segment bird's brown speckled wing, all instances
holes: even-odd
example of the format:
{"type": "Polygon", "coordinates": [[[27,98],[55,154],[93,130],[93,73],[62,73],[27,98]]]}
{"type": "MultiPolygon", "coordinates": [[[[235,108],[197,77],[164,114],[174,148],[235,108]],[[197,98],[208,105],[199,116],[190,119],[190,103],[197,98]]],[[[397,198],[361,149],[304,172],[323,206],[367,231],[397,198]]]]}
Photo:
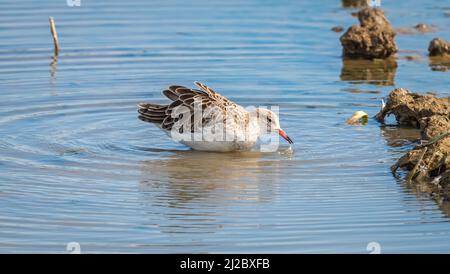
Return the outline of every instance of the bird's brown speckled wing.
{"type": "Polygon", "coordinates": [[[148,103],[142,103],[138,105],[139,118],[144,121],[159,124],[162,129],[170,131],[176,122],[184,118],[191,118],[191,132],[193,132],[198,128],[218,122],[219,118],[229,117],[233,117],[234,123],[241,123],[245,121],[243,108],[237,105],[211,89],[202,83],[196,82],[194,83],[202,89],[200,90],[190,89],[183,86],[178,86],[174,85],[163,91],[163,94],[173,102],[168,105],[159,105],[148,103]],[[203,111],[202,119],[198,121],[194,121],[194,112],[203,111]],[[183,105],[185,108],[178,108],[183,105]]]}
{"type": "Polygon", "coordinates": [[[206,93],[208,94],[210,99],[215,101],[218,104],[222,106],[229,107],[237,107],[237,105],[233,102],[229,100],[223,96],[213,90],[207,86],[199,82],[194,82],[198,87],[206,93]]]}

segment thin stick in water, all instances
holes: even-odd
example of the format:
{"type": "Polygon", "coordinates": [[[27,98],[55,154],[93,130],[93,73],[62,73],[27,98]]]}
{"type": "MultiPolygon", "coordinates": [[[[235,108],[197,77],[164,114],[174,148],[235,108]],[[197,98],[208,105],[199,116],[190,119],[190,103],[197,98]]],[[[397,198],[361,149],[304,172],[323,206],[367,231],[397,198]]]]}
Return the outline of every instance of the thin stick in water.
{"type": "Polygon", "coordinates": [[[54,54],[57,55],[58,55],[59,49],[59,43],[57,34],[55,24],[54,19],[53,17],[49,17],[50,27],[51,33],[53,38],[54,46],[54,54]]]}

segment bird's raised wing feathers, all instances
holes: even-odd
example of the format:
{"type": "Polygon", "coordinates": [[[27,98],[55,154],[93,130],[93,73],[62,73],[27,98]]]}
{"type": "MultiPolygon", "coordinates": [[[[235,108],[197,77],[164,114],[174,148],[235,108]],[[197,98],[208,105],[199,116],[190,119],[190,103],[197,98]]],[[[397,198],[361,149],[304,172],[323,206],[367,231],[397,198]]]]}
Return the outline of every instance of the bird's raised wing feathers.
{"type": "Polygon", "coordinates": [[[238,113],[242,116],[239,112],[235,111],[239,106],[203,84],[198,82],[194,83],[202,90],[191,89],[181,86],[174,85],[163,91],[163,94],[173,102],[168,105],[160,105],[148,103],[140,103],[138,106],[139,118],[144,121],[158,124],[162,129],[171,130],[175,123],[182,119],[191,119],[191,132],[194,132],[196,128],[203,126],[212,122],[216,122],[219,116],[225,117],[230,114],[225,112],[230,111],[238,113]],[[201,112],[202,119],[198,121],[194,121],[194,113],[197,114],[196,112],[201,112]]]}

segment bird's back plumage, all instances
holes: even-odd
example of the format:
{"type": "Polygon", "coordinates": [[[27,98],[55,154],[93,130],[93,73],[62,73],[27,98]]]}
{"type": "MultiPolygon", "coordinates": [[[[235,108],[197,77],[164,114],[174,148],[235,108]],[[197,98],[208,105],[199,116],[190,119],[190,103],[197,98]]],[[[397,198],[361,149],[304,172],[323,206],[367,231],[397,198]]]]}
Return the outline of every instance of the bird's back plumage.
{"type": "MultiPolygon", "coordinates": [[[[225,136],[235,136],[234,138],[224,142],[221,142],[222,148],[217,148],[217,141],[214,148],[210,149],[211,142],[205,141],[187,141],[183,143],[195,149],[204,150],[237,150],[239,146],[243,146],[243,142],[237,141],[235,137],[242,139],[248,134],[249,120],[249,113],[242,107],[221,95],[202,83],[194,82],[201,89],[191,89],[183,86],[173,85],[162,92],[172,103],[165,105],[161,105],[150,103],[140,103],[138,106],[139,118],[144,121],[156,124],[168,134],[174,129],[182,133],[190,132],[195,133],[204,129],[213,127],[219,123],[223,127],[225,136]],[[182,119],[190,121],[190,129],[179,128],[175,125],[182,119]],[[201,119],[194,119],[194,117],[201,117],[201,119]]],[[[247,142],[245,146],[249,146],[255,143],[257,138],[252,138],[250,143],[247,142]]]]}

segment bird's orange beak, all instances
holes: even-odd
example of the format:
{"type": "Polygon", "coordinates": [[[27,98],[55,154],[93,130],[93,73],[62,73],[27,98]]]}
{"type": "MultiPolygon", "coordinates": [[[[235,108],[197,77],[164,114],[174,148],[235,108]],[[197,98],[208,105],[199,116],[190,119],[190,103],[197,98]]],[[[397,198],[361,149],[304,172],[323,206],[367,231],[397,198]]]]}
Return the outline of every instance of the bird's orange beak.
{"type": "Polygon", "coordinates": [[[278,129],[278,131],[279,135],[285,139],[289,144],[293,144],[293,142],[287,134],[282,129],[278,129]]]}

